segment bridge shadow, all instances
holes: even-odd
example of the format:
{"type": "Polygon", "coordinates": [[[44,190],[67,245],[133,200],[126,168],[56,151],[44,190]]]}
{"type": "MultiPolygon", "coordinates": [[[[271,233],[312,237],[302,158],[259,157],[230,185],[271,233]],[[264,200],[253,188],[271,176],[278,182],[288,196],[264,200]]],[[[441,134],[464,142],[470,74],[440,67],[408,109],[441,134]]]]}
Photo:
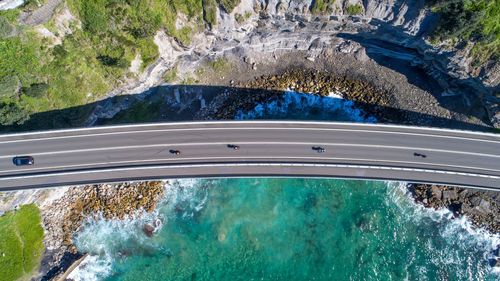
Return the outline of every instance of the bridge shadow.
{"type": "MultiPolygon", "coordinates": [[[[85,105],[33,114],[30,119],[21,125],[7,126],[0,126],[1,133],[84,127],[88,126],[155,122],[205,120],[234,120],[237,113],[246,113],[254,109],[257,104],[265,104],[273,101],[277,104],[284,103],[284,91],[230,87],[190,85],[169,85],[155,87],[143,93],[135,95],[118,96],[85,105]],[[119,108],[128,108],[118,112],[119,108]]],[[[482,131],[492,131],[491,127],[468,123],[415,112],[367,103],[359,101],[354,101],[354,107],[362,109],[364,118],[374,117],[381,123],[402,124],[482,131]]],[[[278,116],[272,119],[299,119],[331,121],[351,121],[341,114],[305,114],[313,112],[319,113],[324,107],[316,107],[313,105],[292,108],[294,114],[278,116]]],[[[318,98],[317,103],[324,102],[318,98]]],[[[323,97],[327,99],[333,98],[323,97]]]]}
{"type": "MultiPolygon", "coordinates": [[[[353,41],[358,43],[364,47],[368,56],[379,64],[401,73],[406,77],[408,82],[425,91],[429,92],[434,96],[441,106],[453,112],[464,114],[467,116],[472,116],[488,123],[488,115],[481,101],[481,97],[492,95],[500,93],[500,86],[494,87],[485,86],[476,78],[457,79],[445,73],[445,71],[437,71],[453,64],[448,57],[451,52],[443,51],[439,54],[432,56],[421,54],[417,49],[417,41],[420,48],[422,45],[426,49],[432,49],[431,45],[427,44],[422,39],[400,32],[397,34],[391,34],[391,38],[396,38],[402,43],[392,42],[388,35],[384,33],[384,29],[382,28],[374,32],[361,32],[357,34],[343,33],[338,34],[339,37],[353,41]],[[405,45],[404,41],[409,42],[405,45]]],[[[382,26],[386,24],[374,19],[370,23],[376,26],[382,26]]],[[[390,32],[397,32],[393,30],[390,32]]]]}

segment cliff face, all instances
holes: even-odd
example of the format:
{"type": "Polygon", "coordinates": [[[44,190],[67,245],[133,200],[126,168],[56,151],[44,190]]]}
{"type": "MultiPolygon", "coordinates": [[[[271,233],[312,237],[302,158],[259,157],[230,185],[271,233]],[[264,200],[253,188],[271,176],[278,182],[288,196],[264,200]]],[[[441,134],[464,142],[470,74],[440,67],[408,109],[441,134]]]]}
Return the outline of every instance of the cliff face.
{"type": "MultiPolygon", "coordinates": [[[[498,61],[492,61],[475,68],[471,67],[472,60],[471,51],[474,44],[462,44],[458,48],[450,47],[448,42],[444,42],[439,45],[433,45],[427,40],[439,20],[439,15],[425,8],[425,0],[338,0],[323,6],[324,11],[315,8],[315,0],[243,0],[229,16],[223,11],[219,11],[219,23],[214,31],[224,37],[233,37],[234,30],[243,25],[260,27],[260,34],[267,32],[267,36],[262,36],[261,43],[266,44],[265,38],[274,37],[276,42],[280,40],[273,34],[286,31],[291,35],[306,31],[310,35],[304,39],[310,42],[324,43],[323,48],[333,45],[338,45],[339,40],[320,38],[325,35],[361,45],[370,58],[381,61],[386,58],[399,60],[399,67],[404,67],[401,62],[406,61],[413,67],[428,74],[440,85],[441,96],[455,96],[467,106],[475,106],[479,103],[484,106],[491,121],[496,127],[500,127],[500,115],[498,111],[499,99],[495,96],[500,90],[500,65],[498,61]],[[235,20],[235,15],[248,13],[258,11],[260,16],[251,18],[242,25],[235,20]]],[[[255,34],[249,34],[251,29],[245,28],[244,33],[255,39],[255,34]]],[[[314,46],[309,45],[308,50],[314,51],[314,46]]],[[[352,52],[358,52],[354,47],[352,52]]],[[[304,44],[299,41],[297,45],[304,44]]]]}

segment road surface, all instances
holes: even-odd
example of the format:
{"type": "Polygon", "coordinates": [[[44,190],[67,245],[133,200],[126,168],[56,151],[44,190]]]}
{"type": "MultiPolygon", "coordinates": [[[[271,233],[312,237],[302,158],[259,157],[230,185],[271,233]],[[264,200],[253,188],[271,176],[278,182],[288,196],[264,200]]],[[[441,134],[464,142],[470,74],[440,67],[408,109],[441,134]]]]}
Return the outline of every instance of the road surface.
{"type": "Polygon", "coordinates": [[[216,121],[202,122],[165,123],[102,127],[55,131],[0,135],[0,190],[7,190],[140,180],[194,177],[321,177],[390,180],[455,185],[491,189],[500,189],[500,135],[474,132],[399,126],[353,123],[282,121],[216,121]],[[36,164],[30,166],[15,166],[12,161],[14,156],[33,155],[36,164]],[[322,153],[312,150],[313,145],[323,147],[326,151],[322,153]],[[239,151],[228,148],[228,143],[240,146],[239,151]],[[172,154],[171,150],[181,151],[181,155],[172,154]],[[416,152],[427,157],[413,156],[416,152]]]}

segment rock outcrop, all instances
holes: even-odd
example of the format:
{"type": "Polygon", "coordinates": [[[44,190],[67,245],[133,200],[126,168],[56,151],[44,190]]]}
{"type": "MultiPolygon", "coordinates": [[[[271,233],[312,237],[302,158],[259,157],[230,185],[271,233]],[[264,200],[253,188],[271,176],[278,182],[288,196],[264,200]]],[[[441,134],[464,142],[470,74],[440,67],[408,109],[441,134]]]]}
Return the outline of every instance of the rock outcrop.
{"type": "Polygon", "coordinates": [[[425,207],[437,209],[440,208],[447,208],[451,210],[456,217],[460,217],[464,215],[468,216],[475,227],[483,227],[494,233],[500,233],[500,193],[496,191],[480,191],[455,187],[420,184],[413,184],[408,186],[413,195],[417,203],[424,205],[425,207]]]}

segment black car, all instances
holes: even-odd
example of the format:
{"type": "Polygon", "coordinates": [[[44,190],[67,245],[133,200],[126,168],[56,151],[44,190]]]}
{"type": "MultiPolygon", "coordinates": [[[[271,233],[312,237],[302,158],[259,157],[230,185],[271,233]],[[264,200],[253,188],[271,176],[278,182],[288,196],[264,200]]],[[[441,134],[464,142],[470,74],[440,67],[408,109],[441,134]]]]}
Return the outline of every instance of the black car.
{"type": "Polygon", "coordinates": [[[178,150],[169,150],[170,153],[177,155],[181,155],[181,152],[178,150]]]}
{"type": "Polygon", "coordinates": [[[227,147],[235,150],[239,150],[240,147],[236,145],[228,144],[227,147]]]}
{"type": "Polygon", "coordinates": [[[318,146],[314,146],[313,148],[312,146],[312,149],[317,151],[319,153],[325,152],[325,149],[322,147],[318,146]]]}
{"type": "Polygon", "coordinates": [[[17,156],[19,157],[14,157],[13,160],[14,165],[19,166],[29,165],[33,165],[34,163],[34,158],[30,156],[17,156]]]}

